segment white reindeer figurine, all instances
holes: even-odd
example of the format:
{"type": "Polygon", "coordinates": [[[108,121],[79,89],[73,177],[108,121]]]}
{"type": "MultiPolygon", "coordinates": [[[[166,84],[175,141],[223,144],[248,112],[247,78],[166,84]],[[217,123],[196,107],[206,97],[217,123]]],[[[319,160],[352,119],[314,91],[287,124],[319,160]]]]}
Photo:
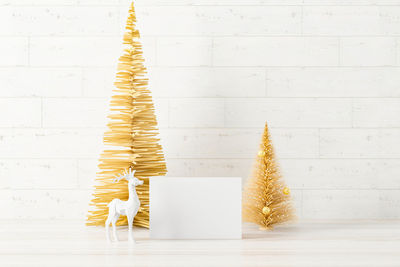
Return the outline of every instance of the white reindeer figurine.
{"type": "Polygon", "coordinates": [[[124,215],[127,216],[129,229],[128,236],[128,240],[134,243],[135,241],[133,237],[132,228],[133,221],[140,207],[140,203],[135,187],[143,184],[143,181],[138,179],[134,177],[135,171],[129,169],[128,172],[126,171],[121,175],[115,178],[113,182],[117,182],[125,178],[128,182],[129,198],[126,202],[119,199],[114,199],[108,204],[109,210],[108,217],[105,224],[107,240],[110,241],[109,224],[112,223],[114,240],[118,241],[116,230],[116,223],[120,215],[124,215]]]}

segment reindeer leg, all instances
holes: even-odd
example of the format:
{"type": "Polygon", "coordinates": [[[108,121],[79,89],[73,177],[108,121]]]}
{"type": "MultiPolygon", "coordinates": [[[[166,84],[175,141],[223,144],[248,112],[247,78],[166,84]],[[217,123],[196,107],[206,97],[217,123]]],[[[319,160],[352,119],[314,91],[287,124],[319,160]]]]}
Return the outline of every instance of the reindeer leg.
{"type": "Polygon", "coordinates": [[[115,204],[112,200],[109,205],[109,213],[107,219],[105,223],[106,235],[107,241],[109,242],[111,241],[110,236],[109,230],[109,226],[112,221],[112,220],[115,216],[116,211],[115,210],[115,204]]]}
{"type": "Polygon", "coordinates": [[[108,217],[105,223],[105,227],[106,235],[107,242],[111,242],[110,238],[109,227],[110,221],[110,217],[108,217]]]}
{"type": "Polygon", "coordinates": [[[114,239],[116,242],[119,241],[116,230],[116,223],[119,217],[119,214],[116,214],[113,219],[112,221],[113,233],[114,239]]]}
{"type": "Polygon", "coordinates": [[[133,214],[131,214],[127,216],[128,218],[128,238],[129,242],[135,243],[135,241],[133,235],[132,229],[133,221],[133,214]]]}

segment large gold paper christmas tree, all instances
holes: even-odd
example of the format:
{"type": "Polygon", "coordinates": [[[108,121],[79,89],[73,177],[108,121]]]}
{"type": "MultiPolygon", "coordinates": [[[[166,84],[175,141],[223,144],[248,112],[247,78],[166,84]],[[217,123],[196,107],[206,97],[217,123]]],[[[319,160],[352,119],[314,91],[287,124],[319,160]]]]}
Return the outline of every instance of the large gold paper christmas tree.
{"type": "Polygon", "coordinates": [[[272,229],[273,225],[286,222],[294,218],[294,211],[291,204],[290,191],[283,181],[277,165],[276,159],[271,141],[267,124],[266,124],[261,143],[252,175],[249,179],[245,188],[243,198],[243,221],[252,222],[261,226],[261,229],[272,229]]]}
{"type": "MultiPolygon", "coordinates": [[[[108,129],[104,135],[104,143],[107,148],[101,155],[99,162],[99,171],[97,176],[94,197],[90,204],[95,207],[89,212],[87,225],[104,225],[108,212],[107,204],[114,198],[128,200],[127,180],[122,180],[117,183],[112,182],[114,178],[129,168],[136,170],[135,177],[144,180],[144,184],[136,188],[141,203],[141,207],[134,220],[134,225],[145,227],[149,227],[149,184],[148,177],[165,175],[166,169],[163,152],[158,138],[157,123],[154,112],[154,107],[150,93],[147,87],[146,69],[143,64],[142,47],[139,41],[139,32],[135,29],[136,19],[133,3],[132,2],[123,40],[125,47],[124,52],[119,61],[114,92],[110,104],[110,111],[108,129]]],[[[127,220],[125,216],[119,219],[118,225],[127,224],[127,220]]]]}

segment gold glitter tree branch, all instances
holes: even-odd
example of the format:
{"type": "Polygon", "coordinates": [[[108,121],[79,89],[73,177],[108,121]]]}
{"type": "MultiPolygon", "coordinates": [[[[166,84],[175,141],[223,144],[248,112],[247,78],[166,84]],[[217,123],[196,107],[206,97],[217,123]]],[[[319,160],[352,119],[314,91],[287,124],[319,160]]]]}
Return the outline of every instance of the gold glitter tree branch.
{"type": "Polygon", "coordinates": [[[289,188],[285,186],[280,173],[271,141],[267,124],[266,124],[262,138],[262,142],[259,150],[252,175],[249,179],[245,188],[243,198],[243,217],[244,221],[256,223],[264,229],[272,229],[273,225],[283,223],[292,220],[294,217],[294,210],[291,203],[289,188]]]}
{"type": "MultiPolygon", "coordinates": [[[[157,137],[158,133],[156,118],[154,114],[154,106],[150,92],[147,88],[148,81],[146,77],[147,72],[143,62],[142,47],[139,41],[140,36],[136,27],[136,19],[134,7],[132,2],[127,21],[123,42],[125,46],[123,54],[119,59],[114,92],[110,102],[110,111],[108,129],[105,133],[103,140],[107,148],[100,156],[99,165],[99,171],[97,175],[95,190],[91,204],[94,209],[88,213],[87,225],[104,225],[108,214],[108,209],[107,205],[112,199],[117,198],[128,200],[127,180],[122,180],[117,183],[113,183],[113,179],[127,169],[131,167],[136,170],[135,177],[144,180],[144,184],[136,188],[141,203],[141,207],[134,220],[135,225],[149,228],[149,184],[148,177],[166,175],[166,167],[162,148],[157,137]]],[[[118,225],[128,224],[125,216],[118,221],[118,225]]]]}

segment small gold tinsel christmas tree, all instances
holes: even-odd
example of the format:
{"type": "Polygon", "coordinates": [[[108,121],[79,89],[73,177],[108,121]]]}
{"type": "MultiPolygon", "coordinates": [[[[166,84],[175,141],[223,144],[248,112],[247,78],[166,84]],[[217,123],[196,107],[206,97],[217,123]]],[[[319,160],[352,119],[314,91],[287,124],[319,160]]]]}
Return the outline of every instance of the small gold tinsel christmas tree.
{"type": "Polygon", "coordinates": [[[249,179],[244,191],[243,200],[243,221],[252,222],[260,225],[262,229],[272,229],[273,225],[289,221],[294,218],[294,209],[292,208],[289,188],[285,185],[280,174],[271,142],[267,124],[266,124],[257,158],[252,176],[249,179]]]}
{"type": "MultiPolygon", "coordinates": [[[[126,47],[123,54],[119,59],[118,70],[115,85],[114,94],[111,99],[108,129],[104,135],[104,144],[110,146],[101,155],[99,162],[99,170],[97,180],[98,184],[95,188],[94,198],[90,201],[95,210],[89,212],[87,225],[104,225],[108,214],[107,204],[115,198],[128,199],[127,180],[122,180],[117,183],[112,182],[115,177],[131,167],[136,171],[135,176],[140,179],[144,180],[144,184],[136,188],[142,206],[134,219],[134,225],[145,227],[149,227],[149,184],[148,177],[165,175],[166,169],[162,148],[158,141],[157,123],[154,113],[154,107],[150,93],[147,87],[146,69],[143,63],[142,49],[139,39],[139,32],[135,29],[136,19],[133,2],[129,12],[123,43],[126,47]]],[[[127,220],[124,215],[116,224],[120,225],[127,224],[127,220]]]]}

